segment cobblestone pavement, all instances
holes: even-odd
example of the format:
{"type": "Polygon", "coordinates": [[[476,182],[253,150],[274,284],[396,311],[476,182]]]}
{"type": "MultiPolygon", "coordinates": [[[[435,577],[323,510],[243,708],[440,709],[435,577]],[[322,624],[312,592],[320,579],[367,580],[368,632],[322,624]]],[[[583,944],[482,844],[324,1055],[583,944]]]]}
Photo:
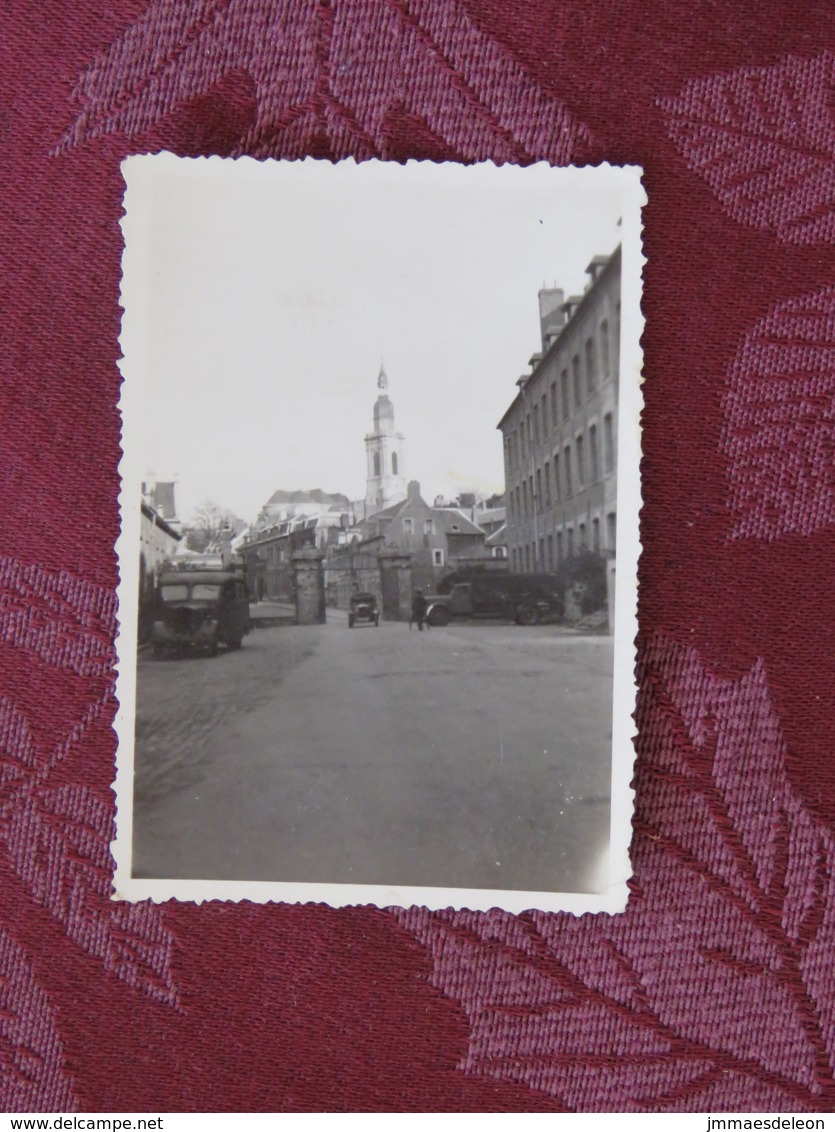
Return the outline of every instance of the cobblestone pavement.
{"type": "Polygon", "coordinates": [[[210,739],[233,728],[236,720],[275,695],[284,676],[312,653],[323,630],[318,627],[303,630],[282,627],[255,630],[248,635],[242,649],[213,658],[196,656],[153,661],[150,651],[141,651],[138,663],[134,808],[136,815],[152,810],[155,804],[177,791],[187,791],[201,783],[211,768],[210,739]]]}
{"type": "Polygon", "coordinates": [[[142,655],[139,662],[134,822],[134,874],[144,876],[579,891],[595,887],[608,836],[611,723],[611,638],[582,638],[551,626],[459,625],[419,633],[400,623],[348,630],[344,615],[332,612],[327,626],[268,628],[251,633],[241,651],[217,657],[158,661],[142,655]]]}

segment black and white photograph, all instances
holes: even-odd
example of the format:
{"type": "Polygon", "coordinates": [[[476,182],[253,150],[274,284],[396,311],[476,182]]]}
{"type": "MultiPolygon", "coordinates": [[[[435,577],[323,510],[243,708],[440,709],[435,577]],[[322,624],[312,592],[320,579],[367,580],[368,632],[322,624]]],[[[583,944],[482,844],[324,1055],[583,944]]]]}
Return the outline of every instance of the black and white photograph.
{"type": "Polygon", "coordinates": [[[355,904],[618,912],[626,905],[631,826],[641,398],[641,171],[635,167],[573,167],[185,159],[162,154],[126,160],[122,306],[122,418],[116,892],[121,899],[251,899],[355,904]]]}

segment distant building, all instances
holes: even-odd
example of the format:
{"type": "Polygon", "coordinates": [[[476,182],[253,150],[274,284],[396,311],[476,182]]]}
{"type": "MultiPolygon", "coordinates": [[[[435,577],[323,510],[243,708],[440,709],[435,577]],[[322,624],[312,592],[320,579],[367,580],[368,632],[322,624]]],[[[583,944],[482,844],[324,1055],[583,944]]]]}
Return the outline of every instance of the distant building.
{"type": "Polygon", "coordinates": [[[474,508],[449,506],[432,509],[446,537],[446,563],[450,569],[456,569],[485,559],[489,553],[485,550],[486,532],[471,516],[474,508]]]}
{"type": "Polygon", "coordinates": [[[485,546],[492,558],[499,560],[507,560],[507,534],[506,523],[502,523],[500,527],[488,536],[485,541],[485,546]]]}
{"type": "Polygon", "coordinates": [[[411,481],[408,485],[406,498],[370,516],[359,525],[362,542],[367,545],[371,540],[378,540],[380,548],[396,549],[410,556],[413,586],[431,590],[443,575],[458,564],[460,560],[486,556],[484,549],[485,533],[458,508],[430,506],[421,496],[419,482],[411,481]]]}
{"type": "Polygon", "coordinates": [[[486,532],[472,518],[476,496],[450,504],[438,496],[433,507],[423,499],[417,481],[405,482],[403,459],[403,435],[396,431],[393,406],[388,396],[388,378],[382,364],[378,378],[379,393],[374,408],[374,431],[366,435],[367,477],[365,499],[352,504],[354,525],[342,533],[343,537],[328,544],[325,570],[328,603],[344,608],[358,587],[370,590],[382,599],[384,616],[390,616],[396,604],[383,578],[393,578],[393,562],[401,579],[408,568],[408,587],[432,591],[442,576],[462,564],[487,560],[489,553],[485,548],[486,532]]]}
{"type": "Polygon", "coordinates": [[[340,493],[327,493],[320,489],[313,489],[308,491],[296,490],[277,490],[263,506],[253,526],[257,530],[264,530],[288,520],[302,516],[308,517],[334,511],[349,512],[351,506],[347,496],[340,493]]]}
{"type": "Polygon", "coordinates": [[[621,274],[621,248],[608,256],[596,256],[586,269],[590,280],[583,295],[563,300],[560,289],[540,291],[541,350],[530,359],[531,373],[518,380],[519,391],[497,426],[503,433],[507,515],[506,540],[512,572],[552,571],[577,552],[587,548],[613,561],[615,553],[617,497],[617,431],[621,274]]]}
{"type": "Polygon", "coordinates": [[[331,547],[343,544],[351,538],[353,517],[349,512],[333,504],[330,509],[311,514],[299,513],[275,522],[268,526],[254,527],[235,540],[233,549],[244,564],[247,583],[251,597],[256,600],[275,599],[286,601],[294,601],[293,555],[305,548],[314,548],[324,553],[331,547]]]}
{"type": "Polygon", "coordinates": [[[292,558],[299,550],[308,547],[323,551],[348,539],[354,523],[353,508],[345,494],[329,493],[317,488],[309,490],[276,490],[262,507],[254,523],[233,540],[232,550],[243,561],[249,591],[253,599],[294,600],[292,558]]]}
{"type": "Polygon", "coordinates": [[[507,559],[506,508],[503,502],[503,497],[495,497],[477,504],[473,512],[473,520],[485,533],[485,546],[490,557],[497,559],[507,559]]]}
{"type": "Polygon", "coordinates": [[[176,531],[180,531],[182,527],[181,521],[177,515],[175,496],[176,482],[171,480],[165,481],[156,480],[153,472],[150,472],[142,484],[142,500],[156,515],[176,531]]]}
{"type": "MultiPolygon", "coordinates": [[[[138,636],[140,643],[146,641],[150,633],[156,600],[156,588],[157,578],[163,564],[177,555],[182,537],[181,531],[146,501],[145,485],[143,485],[143,498],[141,502],[138,614],[138,636]]],[[[172,483],[170,497],[172,513],[174,496],[172,483]]]]}
{"type": "Polygon", "coordinates": [[[363,541],[378,538],[385,547],[397,549],[411,556],[413,586],[431,589],[438,572],[442,571],[448,566],[448,541],[445,527],[432,507],[422,499],[418,481],[410,481],[405,498],[373,514],[360,524],[363,541]]]}
{"type": "Polygon", "coordinates": [[[373,431],[365,436],[367,464],[367,480],[364,515],[369,516],[405,499],[407,493],[403,457],[403,435],[395,430],[394,407],[388,396],[388,379],[383,365],[381,364],[378,379],[379,394],[374,406],[373,417],[373,431]]]}
{"type": "Polygon", "coordinates": [[[503,537],[506,524],[506,508],[504,504],[504,495],[500,493],[479,500],[473,492],[460,493],[456,500],[450,501],[442,495],[436,495],[433,506],[435,510],[445,509],[462,515],[477,528],[484,533],[484,540],[479,540],[478,557],[483,558],[486,552],[490,557],[500,559],[506,557],[506,544],[503,537]]]}

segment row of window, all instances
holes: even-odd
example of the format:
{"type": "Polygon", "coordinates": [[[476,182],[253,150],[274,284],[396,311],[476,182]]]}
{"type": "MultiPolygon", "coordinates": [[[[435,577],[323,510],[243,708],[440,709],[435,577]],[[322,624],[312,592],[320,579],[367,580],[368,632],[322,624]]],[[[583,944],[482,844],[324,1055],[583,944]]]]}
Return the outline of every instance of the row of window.
{"type": "Polygon", "coordinates": [[[596,392],[599,384],[611,377],[608,321],[602,320],[599,331],[600,349],[600,366],[594,338],[587,338],[585,345],[585,385],[582,379],[580,354],[574,354],[570,368],[566,367],[560,373],[559,382],[555,379],[539,398],[531,398],[532,408],[523,421],[506,438],[509,463],[514,464],[529,454],[531,447],[539,444],[556,428],[560,418],[564,421],[570,420],[572,412],[580,409],[585,399],[596,392]]]}
{"type": "MultiPolygon", "coordinates": [[[[551,507],[553,503],[570,498],[575,492],[598,481],[601,475],[598,429],[596,425],[591,425],[588,431],[588,453],[584,436],[577,436],[573,452],[571,445],[566,445],[562,453],[557,452],[530,476],[509,493],[507,502],[510,521],[518,523],[526,520],[533,514],[534,508],[538,512],[551,507]]],[[[611,412],[603,417],[603,474],[608,475],[614,472],[616,461],[613,418],[611,412]]]]}
{"type": "MultiPolygon", "coordinates": [[[[589,549],[597,553],[601,553],[601,526],[599,518],[593,518],[591,525],[591,543],[586,523],[578,523],[575,542],[575,531],[572,527],[541,537],[539,541],[511,548],[511,567],[514,572],[554,572],[566,558],[572,557],[576,550],[584,551],[589,549]]],[[[606,515],[606,551],[614,554],[616,547],[616,513],[612,512],[606,515]]]]}
{"type": "MultiPolygon", "coordinates": [[[[428,518],[423,520],[423,534],[434,534],[434,519],[428,518]]],[[[403,525],[404,533],[410,534],[414,533],[414,520],[409,517],[402,519],[403,525]]]]}

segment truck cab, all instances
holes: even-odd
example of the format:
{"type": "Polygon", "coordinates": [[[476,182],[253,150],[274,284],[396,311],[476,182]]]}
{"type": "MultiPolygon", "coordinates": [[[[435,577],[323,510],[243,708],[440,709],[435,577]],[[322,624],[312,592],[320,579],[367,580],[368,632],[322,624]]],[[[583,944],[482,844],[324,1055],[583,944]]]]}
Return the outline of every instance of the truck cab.
{"type": "Polygon", "coordinates": [[[213,657],[222,645],[228,650],[237,650],[250,628],[248,599],[243,578],[235,572],[203,570],[196,571],[183,570],[163,573],[159,580],[157,611],[153,625],[151,639],[154,657],[158,659],[172,652],[206,652],[213,657]]]}

